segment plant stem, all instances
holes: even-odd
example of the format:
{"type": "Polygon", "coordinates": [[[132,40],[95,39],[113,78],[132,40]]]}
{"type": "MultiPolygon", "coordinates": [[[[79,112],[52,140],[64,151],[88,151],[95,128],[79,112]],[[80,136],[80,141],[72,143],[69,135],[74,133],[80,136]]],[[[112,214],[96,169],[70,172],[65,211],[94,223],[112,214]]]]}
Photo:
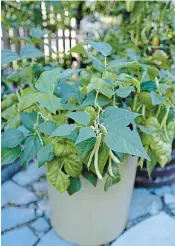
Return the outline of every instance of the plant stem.
{"type": "Polygon", "coordinates": [[[134,113],[136,110],[137,102],[138,96],[137,93],[134,99],[133,108],[134,113]]]}
{"type": "Polygon", "coordinates": [[[156,115],[156,118],[158,118],[161,108],[161,105],[159,105],[158,108],[156,115]]]}

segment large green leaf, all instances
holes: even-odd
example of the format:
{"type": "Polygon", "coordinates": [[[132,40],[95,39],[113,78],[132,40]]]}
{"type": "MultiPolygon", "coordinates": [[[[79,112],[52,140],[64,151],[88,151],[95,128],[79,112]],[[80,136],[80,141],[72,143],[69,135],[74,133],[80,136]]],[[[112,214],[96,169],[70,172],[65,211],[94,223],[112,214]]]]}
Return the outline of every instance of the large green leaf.
{"type": "Polygon", "coordinates": [[[50,183],[60,192],[62,193],[66,191],[68,188],[70,184],[70,182],[69,178],[65,173],[60,170],[60,165],[59,158],[57,161],[57,159],[50,162],[49,161],[48,167],[47,178],[50,183]]]}
{"type": "Polygon", "coordinates": [[[26,46],[20,51],[20,55],[22,59],[27,58],[32,58],[45,56],[43,55],[45,54],[38,49],[33,46],[26,46]]]}
{"type": "Polygon", "coordinates": [[[43,37],[43,36],[47,33],[39,28],[32,28],[31,31],[31,36],[35,38],[39,38],[39,39],[43,37]]]}
{"type": "Polygon", "coordinates": [[[93,48],[97,51],[99,52],[104,56],[109,56],[111,54],[112,48],[108,43],[102,42],[96,42],[88,40],[86,42],[93,48]]]}
{"type": "Polygon", "coordinates": [[[103,79],[97,78],[92,78],[90,82],[90,83],[87,88],[88,92],[93,91],[91,90],[95,90],[110,98],[114,93],[113,90],[112,90],[110,85],[106,83],[103,79]]]}
{"type": "Polygon", "coordinates": [[[59,78],[60,76],[60,79],[66,79],[70,78],[75,74],[79,73],[81,70],[81,69],[70,68],[65,70],[60,74],[59,78]]]}
{"type": "Polygon", "coordinates": [[[75,178],[79,177],[82,171],[82,163],[78,156],[76,155],[70,155],[68,156],[63,158],[64,166],[64,168],[67,174],[75,178]]]}
{"type": "Polygon", "coordinates": [[[81,183],[80,178],[76,178],[70,177],[70,186],[68,187],[68,191],[67,189],[69,195],[72,195],[77,192],[81,189],[81,183]]]}
{"type": "Polygon", "coordinates": [[[1,55],[1,59],[2,65],[4,65],[14,61],[17,61],[21,59],[19,55],[15,52],[10,51],[12,50],[5,49],[3,51],[2,49],[1,55]]]}
{"type": "Polygon", "coordinates": [[[132,91],[134,87],[132,86],[128,86],[130,87],[122,87],[116,90],[115,93],[120,97],[125,98],[129,96],[132,91]]]}
{"type": "Polygon", "coordinates": [[[118,129],[122,129],[130,124],[139,114],[128,111],[120,108],[116,108],[116,107],[111,106],[107,108],[106,109],[100,118],[100,120],[104,125],[107,129],[108,130],[110,131],[111,127],[114,127],[115,125],[115,129],[120,130],[118,129]]]}
{"type": "Polygon", "coordinates": [[[44,133],[48,135],[49,135],[56,129],[56,125],[55,122],[54,122],[50,120],[46,121],[40,124],[39,125],[38,127],[40,132],[44,133]]]}
{"type": "Polygon", "coordinates": [[[88,56],[91,60],[93,65],[96,70],[102,72],[102,74],[105,70],[104,66],[99,59],[91,54],[90,52],[86,51],[86,52],[88,56]]]}
{"type": "Polygon", "coordinates": [[[90,121],[91,117],[90,117],[89,113],[85,112],[73,112],[66,114],[66,116],[74,120],[76,123],[84,125],[88,125],[90,121]]]}
{"type": "Polygon", "coordinates": [[[32,130],[34,126],[35,123],[36,125],[37,114],[36,112],[28,113],[23,112],[19,114],[21,115],[20,116],[22,124],[29,130],[32,130]]]}
{"type": "Polygon", "coordinates": [[[61,136],[67,136],[71,134],[77,127],[77,125],[75,124],[69,124],[71,125],[67,124],[64,124],[60,126],[54,130],[50,136],[50,137],[61,136]]]}
{"type": "Polygon", "coordinates": [[[109,148],[117,152],[125,153],[127,154],[139,156],[149,160],[149,157],[146,152],[143,146],[140,138],[136,130],[131,131],[130,128],[127,127],[118,129],[116,128],[115,124],[114,124],[110,126],[110,130],[108,130],[105,141],[108,147],[109,148]]]}
{"type": "Polygon", "coordinates": [[[151,96],[153,106],[154,105],[158,105],[164,103],[166,102],[164,101],[166,101],[164,97],[158,94],[153,91],[152,90],[150,94],[151,96]]]}
{"type": "Polygon", "coordinates": [[[97,175],[90,171],[84,170],[83,169],[83,173],[82,173],[84,178],[88,180],[95,188],[97,184],[97,175]]]}
{"type": "Polygon", "coordinates": [[[78,152],[79,157],[80,157],[84,164],[87,164],[89,159],[90,154],[92,150],[94,147],[96,140],[96,138],[92,137],[94,138],[90,138],[76,145],[78,152]]]}
{"type": "Polygon", "coordinates": [[[76,53],[84,55],[86,55],[86,51],[84,47],[83,48],[83,44],[79,44],[70,49],[70,52],[76,53]]]}
{"type": "Polygon", "coordinates": [[[36,156],[41,147],[41,143],[39,137],[36,135],[32,135],[30,136],[29,136],[25,139],[23,153],[21,157],[21,158],[22,163],[27,163],[31,160],[33,160],[36,156]]]}
{"type": "Polygon", "coordinates": [[[85,141],[85,140],[93,137],[94,139],[96,136],[96,135],[92,129],[91,127],[83,127],[85,128],[80,128],[80,131],[77,139],[75,143],[76,144],[81,143],[79,142],[85,141]]]}
{"type": "Polygon", "coordinates": [[[51,112],[55,114],[58,108],[61,104],[61,99],[55,96],[56,95],[48,94],[48,95],[44,93],[35,93],[39,95],[38,96],[36,99],[38,103],[39,101],[40,106],[45,108],[49,110],[51,112]]]}
{"type": "Polygon", "coordinates": [[[24,136],[22,132],[19,130],[17,129],[11,128],[7,130],[3,133],[2,138],[2,146],[6,148],[12,148],[16,147],[24,140],[24,136]]]}
{"type": "Polygon", "coordinates": [[[112,60],[114,61],[109,62],[107,66],[108,71],[109,70],[112,69],[116,69],[114,70],[124,68],[128,67],[127,68],[131,67],[131,68],[133,67],[137,69],[139,68],[139,66],[137,62],[138,61],[125,62],[117,60],[112,60]]]}
{"type": "Polygon", "coordinates": [[[2,165],[9,164],[13,162],[19,157],[20,153],[21,152],[20,147],[16,147],[14,148],[10,148],[12,149],[6,148],[2,148],[1,157],[1,159],[2,165]]]}
{"type": "Polygon", "coordinates": [[[48,71],[46,71],[42,73],[37,81],[35,86],[39,91],[49,94],[53,93],[54,89],[54,84],[59,81],[59,76],[61,72],[61,68],[55,68],[55,69],[48,71]]]}
{"type": "Polygon", "coordinates": [[[132,86],[132,85],[136,87],[138,90],[139,92],[140,90],[140,82],[135,78],[125,73],[123,73],[119,75],[116,82],[115,83],[115,84],[120,86],[121,87],[125,87],[132,86]]]}
{"type": "Polygon", "coordinates": [[[47,144],[47,145],[42,147],[39,151],[37,155],[38,165],[40,167],[44,164],[46,163],[44,162],[51,161],[54,157],[54,146],[51,144],[47,144]]]}

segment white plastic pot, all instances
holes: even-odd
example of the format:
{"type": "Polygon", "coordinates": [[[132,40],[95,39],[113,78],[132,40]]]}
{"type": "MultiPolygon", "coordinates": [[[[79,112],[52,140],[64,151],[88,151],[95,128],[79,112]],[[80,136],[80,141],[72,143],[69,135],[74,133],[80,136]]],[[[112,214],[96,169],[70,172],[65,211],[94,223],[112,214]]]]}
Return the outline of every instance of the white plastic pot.
{"type": "Polygon", "coordinates": [[[136,171],[137,161],[137,157],[129,157],[121,167],[121,181],[117,184],[109,188],[107,192],[104,192],[104,184],[99,180],[96,189],[86,180],[82,178],[82,187],[80,191],[71,196],[66,193],[60,194],[53,186],[49,185],[49,195],[51,207],[51,222],[54,228],[59,235],[66,240],[77,245],[94,246],[105,244],[117,238],[124,229],[127,221],[128,211],[130,203],[136,171]]]}

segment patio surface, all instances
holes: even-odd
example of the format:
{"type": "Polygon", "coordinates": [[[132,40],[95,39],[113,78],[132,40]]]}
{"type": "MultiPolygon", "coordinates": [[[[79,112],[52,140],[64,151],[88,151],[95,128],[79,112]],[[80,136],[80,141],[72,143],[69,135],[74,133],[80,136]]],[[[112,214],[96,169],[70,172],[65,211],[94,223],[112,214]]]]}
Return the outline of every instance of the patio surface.
{"type": "MultiPolygon", "coordinates": [[[[21,171],[12,177],[12,180],[6,181],[2,186],[2,201],[1,205],[2,209],[2,246],[73,246],[73,244],[66,242],[57,235],[51,226],[49,218],[50,214],[49,205],[47,198],[47,183],[45,177],[45,168],[38,169],[35,163],[31,163],[26,170],[21,171]]],[[[114,246],[153,246],[157,245],[162,246],[175,246],[175,183],[170,186],[165,186],[161,188],[151,189],[134,189],[133,195],[131,203],[128,221],[125,232],[114,242],[110,243],[114,246]]]]}

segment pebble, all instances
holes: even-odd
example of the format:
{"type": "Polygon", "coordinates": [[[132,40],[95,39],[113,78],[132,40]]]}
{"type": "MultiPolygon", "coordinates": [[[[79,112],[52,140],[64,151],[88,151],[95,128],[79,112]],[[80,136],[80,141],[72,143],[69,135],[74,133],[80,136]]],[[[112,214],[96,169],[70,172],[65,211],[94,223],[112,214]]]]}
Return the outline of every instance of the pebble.
{"type": "Polygon", "coordinates": [[[155,195],[162,197],[167,193],[171,193],[172,191],[171,187],[169,186],[162,186],[164,187],[157,188],[153,188],[152,191],[155,195]]]}
{"type": "Polygon", "coordinates": [[[38,182],[40,181],[36,182],[32,185],[33,189],[37,192],[47,193],[48,189],[48,185],[47,181],[38,182]]]}
{"type": "Polygon", "coordinates": [[[38,202],[37,203],[38,208],[42,211],[43,211],[46,216],[49,217],[50,217],[50,205],[48,201],[49,200],[43,200],[45,199],[42,200],[38,202]]]}

